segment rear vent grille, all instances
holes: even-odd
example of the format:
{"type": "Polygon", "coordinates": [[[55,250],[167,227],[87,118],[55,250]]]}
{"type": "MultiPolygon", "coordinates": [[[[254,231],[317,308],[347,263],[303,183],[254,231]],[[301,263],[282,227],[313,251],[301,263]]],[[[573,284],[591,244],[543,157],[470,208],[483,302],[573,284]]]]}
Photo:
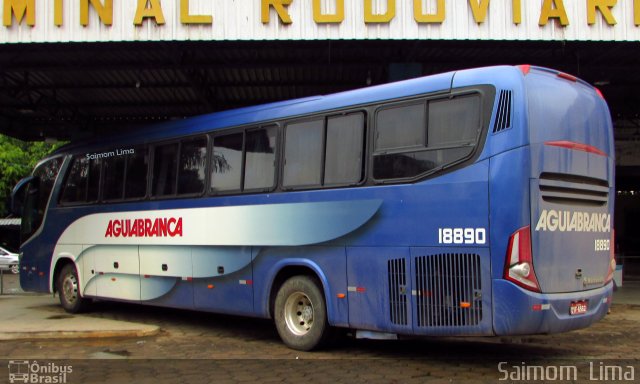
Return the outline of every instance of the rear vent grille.
{"type": "Polygon", "coordinates": [[[498,108],[495,120],[493,129],[493,133],[500,132],[507,129],[511,127],[512,91],[506,90],[502,90],[499,95],[498,108]]]}
{"type": "Polygon", "coordinates": [[[423,256],[415,258],[417,321],[419,327],[436,327],[467,326],[476,325],[482,320],[481,280],[480,257],[476,254],[447,253],[429,256],[423,256]]]}
{"type": "Polygon", "coordinates": [[[406,264],[405,259],[388,260],[388,274],[389,292],[390,314],[390,319],[392,323],[400,325],[408,325],[408,306],[406,270],[406,264]]]}
{"type": "Polygon", "coordinates": [[[602,206],[608,203],[609,191],[608,184],[606,180],[574,175],[554,173],[541,173],[539,185],[542,199],[546,202],[562,204],[589,206],[602,206]]]}

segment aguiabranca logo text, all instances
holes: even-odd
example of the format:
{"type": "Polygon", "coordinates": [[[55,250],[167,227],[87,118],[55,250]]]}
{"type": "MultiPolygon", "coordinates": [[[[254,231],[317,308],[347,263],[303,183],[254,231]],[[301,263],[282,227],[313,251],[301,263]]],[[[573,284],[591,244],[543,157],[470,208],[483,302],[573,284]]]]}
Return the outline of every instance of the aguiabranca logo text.
{"type": "Polygon", "coordinates": [[[182,217],[176,218],[172,217],[170,218],[159,218],[151,219],[147,218],[131,219],[118,219],[110,220],[106,230],[105,237],[183,237],[183,232],[182,217]]]}

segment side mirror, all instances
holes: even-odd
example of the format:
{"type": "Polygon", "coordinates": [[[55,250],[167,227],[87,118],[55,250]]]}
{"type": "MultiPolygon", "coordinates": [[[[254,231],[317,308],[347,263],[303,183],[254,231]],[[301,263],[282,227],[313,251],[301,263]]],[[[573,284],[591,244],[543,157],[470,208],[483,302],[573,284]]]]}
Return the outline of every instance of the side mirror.
{"type": "Polygon", "coordinates": [[[26,190],[29,185],[32,185],[36,188],[29,188],[30,194],[37,190],[37,178],[33,176],[29,176],[20,180],[13,189],[11,195],[11,213],[16,216],[20,217],[22,216],[23,204],[26,190]]]}

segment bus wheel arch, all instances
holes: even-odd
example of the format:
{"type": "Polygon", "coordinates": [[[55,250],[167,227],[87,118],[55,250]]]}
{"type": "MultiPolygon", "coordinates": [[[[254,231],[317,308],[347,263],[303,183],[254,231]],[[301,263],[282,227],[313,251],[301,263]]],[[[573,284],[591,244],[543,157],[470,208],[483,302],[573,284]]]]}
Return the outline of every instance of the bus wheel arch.
{"type": "Polygon", "coordinates": [[[51,287],[51,292],[58,293],[58,285],[57,283],[61,272],[64,267],[69,264],[75,265],[74,261],[68,257],[62,257],[57,259],[55,263],[54,270],[51,282],[50,281],[51,287]]]}
{"type": "Polygon", "coordinates": [[[55,267],[53,277],[53,286],[54,292],[57,292],[62,306],[66,312],[73,313],[80,313],[87,310],[89,302],[86,298],[82,297],[79,277],[76,265],[71,259],[64,258],[58,260],[55,267]]]}
{"type": "Polygon", "coordinates": [[[284,343],[291,348],[306,351],[312,350],[322,346],[328,341],[332,332],[328,319],[326,297],[323,284],[317,274],[311,268],[298,266],[299,267],[287,267],[280,271],[274,280],[270,295],[270,313],[279,334],[284,343]]]}

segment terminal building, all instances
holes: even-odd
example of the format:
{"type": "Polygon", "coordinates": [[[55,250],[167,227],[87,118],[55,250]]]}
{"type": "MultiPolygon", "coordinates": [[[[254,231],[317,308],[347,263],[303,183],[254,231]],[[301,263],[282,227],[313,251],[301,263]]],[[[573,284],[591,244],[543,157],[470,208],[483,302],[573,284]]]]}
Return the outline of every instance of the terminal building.
{"type": "Polygon", "coordinates": [[[76,140],[221,110],[347,90],[458,69],[503,64],[530,64],[554,68],[575,75],[599,88],[609,104],[615,129],[617,171],[616,231],[618,260],[624,265],[627,277],[640,276],[640,237],[636,236],[640,223],[640,111],[640,0],[169,0],[86,0],[72,1],[2,0],[0,35],[0,133],[28,141],[76,140]]]}

